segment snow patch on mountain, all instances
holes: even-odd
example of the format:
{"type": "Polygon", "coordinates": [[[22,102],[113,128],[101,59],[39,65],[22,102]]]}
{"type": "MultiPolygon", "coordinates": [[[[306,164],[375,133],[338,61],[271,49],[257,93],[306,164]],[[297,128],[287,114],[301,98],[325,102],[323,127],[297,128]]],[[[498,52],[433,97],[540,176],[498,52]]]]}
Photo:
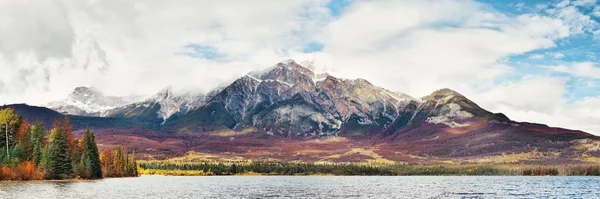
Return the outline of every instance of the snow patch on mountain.
{"type": "Polygon", "coordinates": [[[176,114],[184,114],[191,110],[195,110],[204,104],[205,99],[205,95],[201,94],[183,93],[179,94],[175,94],[170,87],[169,87],[162,90],[154,96],[145,101],[152,103],[158,103],[161,107],[157,113],[159,118],[163,119],[163,125],[167,119],[176,114]]]}
{"type": "Polygon", "coordinates": [[[247,74],[246,76],[256,81],[261,82],[262,82],[262,80],[256,77],[251,74],[247,74]]]}
{"type": "Polygon", "coordinates": [[[469,118],[474,116],[470,113],[465,111],[462,111],[460,105],[459,105],[455,103],[449,103],[451,104],[444,105],[441,109],[441,114],[437,116],[432,117],[428,117],[426,120],[427,123],[438,124],[444,124],[452,128],[469,126],[471,124],[469,123],[462,123],[462,124],[455,121],[453,120],[460,119],[464,119],[469,118]]]}

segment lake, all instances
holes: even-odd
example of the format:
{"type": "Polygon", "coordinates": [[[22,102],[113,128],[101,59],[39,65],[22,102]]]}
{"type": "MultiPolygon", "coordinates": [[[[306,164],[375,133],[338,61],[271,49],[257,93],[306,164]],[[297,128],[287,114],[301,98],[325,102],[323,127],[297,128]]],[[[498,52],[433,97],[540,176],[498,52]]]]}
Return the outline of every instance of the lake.
{"type": "Polygon", "coordinates": [[[366,177],[358,176],[218,176],[196,177],[154,176],[144,176],[136,178],[116,178],[94,181],[52,182],[37,181],[33,182],[0,182],[0,198],[100,198],[104,199],[121,198],[600,198],[600,177],[532,177],[512,176],[506,177],[468,176],[454,176],[450,177],[434,176],[395,176],[391,177],[371,176],[366,177]]]}

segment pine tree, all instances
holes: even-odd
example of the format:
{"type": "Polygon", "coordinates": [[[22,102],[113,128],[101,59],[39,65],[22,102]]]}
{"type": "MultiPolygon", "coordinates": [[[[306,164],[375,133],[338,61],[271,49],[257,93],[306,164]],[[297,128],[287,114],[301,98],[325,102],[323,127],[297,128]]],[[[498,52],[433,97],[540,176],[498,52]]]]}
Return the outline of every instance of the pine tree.
{"type": "Polygon", "coordinates": [[[63,179],[71,177],[73,173],[73,168],[69,152],[69,145],[67,142],[67,136],[63,129],[59,128],[53,128],[49,140],[50,141],[47,149],[48,151],[47,164],[47,177],[51,179],[63,179]]]}
{"type": "Polygon", "coordinates": [[[82,154],[81,161],[81,165],[83,173],[80,176],[87,179],[97,179],[102,178],[102,167],[99,155],[98,150],[93,133],[88,129],[83,135],[82,154]]]}
{"type": "Polygon", "coordinates": [[[81,139],[77,140],[76,138],[75,140],[76,144],[74,146],[71,156],[72,164],[74,168],[75,171],[77,171],[77,173],[81,173],[79,171],[84,168],[79,168],[82,166],[81,163],[83,152],[83,146],[84,134],[81,139]]]}
{"type": "Polygon", "coordinates": [[[31,128],[31,143],[33,144],[32,155],[32,159],[35,165],[39,166],[42,160],[43,154],[42,142],[44,134],[45,131],[42,123],[40,122],[36,122],[31,128]]]}

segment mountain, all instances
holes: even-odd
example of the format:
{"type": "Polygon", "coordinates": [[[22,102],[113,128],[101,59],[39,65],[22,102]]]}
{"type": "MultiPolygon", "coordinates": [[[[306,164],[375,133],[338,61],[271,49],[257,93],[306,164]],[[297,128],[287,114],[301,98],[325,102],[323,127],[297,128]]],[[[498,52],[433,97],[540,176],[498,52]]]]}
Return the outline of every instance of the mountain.
{"type": "Polygon", "coordinates": [[[130,104],[114,108],[106,111],[103,115],[109,117],[137,118],[163,123],[171,117],[186,113],[191,110],[195,110],[205,103],[205,95],[201,94],[194,94],[188,93],[178,94],[174,94],[170,87],[162,90],[153,96],[143,101],[130,104]]]}
{"type": "MultiPolygon", "coordinates": [[[[207,94],[174,93],[169,87],[144,100],[106,110],[101,117],[71,116],[77,129],[90,128],[95,132],[100,143],[107,145],[123,144],[150,158],[157,158],[181,155],[191,150],[216,158],[274,159],[286,161],[331,162],[388,162],[429,163],[443,162],[470,163],[516,163],[581,164],[593,163],[600,155],[600,137],[580,131],[549,127],[545,125],[513,121],[503,114],[489,112],[458,92],[446,88],[438,90],[424,97],[418,98],[376,86],[363,79],[345,79],[318,72],[288,59],[263,71],[253,72],[241,77],[224,87],[215,89],[207,94]]],[[[42,108],[32,108],[26,105],[11,105],[28,120],[36,119],[40,115],[58,115],[42,108]]]]}
{"type": "Polygon", "coordinates": [[[46,106],[56,111],[67,115],[124,118],[134,118],[147,121],[162,123],[171,117],[187,113],[190,110],[198,109],[205,101],[205,94],[194,94],[190,92],[175,94],[170,87],[163,89],[156,94],[140,101],[141,97],[126,97],[106,96],[100,91],[91,87],[78,87],[62,101],[50,102],[46,106]]]}
{"type": "Polygon", "coordinates": [[[51,128],[56,118],[64,119],[64,118],[68,117],[72,124],[74,130],[82,131],[88,128],[99,129],[124,128],[128,129],[148,126],[148,123],[142,123],[129,119],[122,118],[100,117],[86,116],[66,115],[45,107],[32,106],[25,104],[12,104],[10,105],[0,106],[0,109],[6,108],[10,108],[14,109],[16,113],[32,124],[37,121],[42,122],[47,130],[51,128]]]}
{"type": "MultiPolygon", "coordinates": [[[[266,71],[254,72],[240,78],[205,103],[226,110],[232,117],[213,123],[240,131],[246,129],[280,135],[291,136],[318,136],[347,134],[366,135],[386,128],[399,116],[399,112],[412,102],[417,103],[423,103],[421,99],[414,98],[406,94],[391,91],[375,86],[363,79],[350,80],[337,78],[329,75],[316,73],[292,60],[288,60],[277,64],[266,71]],[[369,129],[358,133],[357,129],[369,129]],[[219,124],[223,121],[229,124],[219,124]]],[[[199,109],[182,116],[182,120],[176,120],[170,121],[169,125],[175,127],[174,131],[195,131],[194,126],[202,128],[193,123],[188,123],[185,117],[194,117],[198,115],[208,115],[204,111],[212,111],[212,109],[199,109]]]]}
{"type": "Polygon", "coordinates": [[[94,88],[90,87],[76,87],[73,92],[68,95],[66,99],[60,101],[50,102],[46,106],[61,113],[72,115],[89,116],[99,116],[103,115],[103,112],[111,109],[131,103],[137,100],[140,97],[125,97],[107,96],[98,90],[94,88]]]}

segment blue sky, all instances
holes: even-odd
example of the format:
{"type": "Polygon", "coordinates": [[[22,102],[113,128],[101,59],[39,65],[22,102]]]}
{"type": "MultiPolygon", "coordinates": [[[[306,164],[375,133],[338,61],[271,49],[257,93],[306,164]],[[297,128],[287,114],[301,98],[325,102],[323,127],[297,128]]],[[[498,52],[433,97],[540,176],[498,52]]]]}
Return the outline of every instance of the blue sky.
{"type": "Polygon", "coordinates": [[[327,7],[330,11],[333,16],[337,17],[341,15],[344,9],[345,8],[351,4],[353,2],[350,0],[331,0],[327,5],[327,7]]]}
{"type": "MultiPolygon", "coordinates": [[[[563,39],[557,40],[555,47],[536,50],[529,52],[508,57],[508,61],[515,70],[515,74],[511,78],[522,78],[522,76],[535,74],[536,75],[542,74],[550,76],[556,76],[568,78],[568,92],[566,96],[569,101],[579,100],[588,97],[600,96],[600,86],[597,79],[577,76],[556,72],[540,66],[547,66],[568,64],[578,62],[598,62],[597,57],[600,52],[600,40],[589,33],[574,35],[563,39]]],[[[532,1],[516,1],[512,0],[504,1],[482,0],[480,2],[490,5],[492,8],[508,14],[517,15],[534,13],[541,15],[551,15],[546,11],[555,7],[555,4],[559,4],[563,1],[544,1],[540,0],[532,1]]],[[[589,5],[578,6],[578,10],[585,15],[589,16],[591,20],[598,22],[600,19],[600,15],[596,16],[592,11],[599,5],[591,0],[589,5]]]]}
{"type": "MultiPolygon", "coordinates": [[[[568,93],[565,94],[565,98],[569,101],[574,101],[583,99],[587,97],[593,97],[600,96],[600,80],[594,78],[582,77],[552,70],[546,67],[549,66],[566,65],[579,62],[592,62],[597,63],[600,50],[600,35],[594,36],[592,32],[585,32],[582,34],[577,34],[564,38],[559,39],[555,41],[555,46],[547,48],[533,50],[528,52],[507,56],[504,62],[515,71],[496,82],[500,83],[508,81],[521,79],[527,76],[536,75],[560,77],[567,79],[567,83],[568,93]]],[[[546,16],[552,16],[548,9],[555,9],[563,1],[530,0],[532,1],[508,0],[499,1],[493,0],[480,0],[478,1],[489,8],[510,16],[515,16],[528,14],[532,14],[546,16]]],[[[594,1],[574,1],[569,4],[574,5],[580,2],[580,6],[576,6],[578,11],[587,16],[592,20],[598,22],[600,19],[600,15],[594,15],[594,11],[598,11],[598,4],[594,1]]],[[[345,8],[349,7],[356,1],[346,0],[331,0],[326,6],[335,18],[343,14],[345,8]]],[[[311,42],[304,48],[304,52],[308,53],[321,51],[324,45],[317,42],[311,42]]]]}

